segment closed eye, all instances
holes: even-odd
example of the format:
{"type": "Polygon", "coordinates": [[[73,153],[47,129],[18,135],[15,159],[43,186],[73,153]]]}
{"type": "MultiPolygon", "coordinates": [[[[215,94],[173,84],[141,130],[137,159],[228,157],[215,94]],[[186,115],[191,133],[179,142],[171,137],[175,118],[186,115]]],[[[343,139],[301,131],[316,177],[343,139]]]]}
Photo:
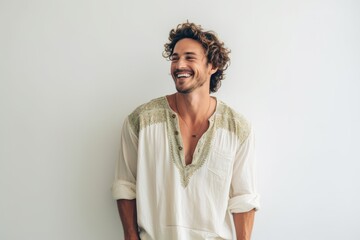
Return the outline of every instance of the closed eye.
{"type": "Polygon", "coordinates": [[[178,61],[179,59],[179,57],[177,56],[172,55],[171,57],[170,55],[170,59],[169,57],[170,61],[175,62],[173,61],[178,61]]]}
{"type": "Polygon", "coordinates": [[[187,55],[186,60],[195,60],[197,59],[193,56],[188,56],[187,55]]]}

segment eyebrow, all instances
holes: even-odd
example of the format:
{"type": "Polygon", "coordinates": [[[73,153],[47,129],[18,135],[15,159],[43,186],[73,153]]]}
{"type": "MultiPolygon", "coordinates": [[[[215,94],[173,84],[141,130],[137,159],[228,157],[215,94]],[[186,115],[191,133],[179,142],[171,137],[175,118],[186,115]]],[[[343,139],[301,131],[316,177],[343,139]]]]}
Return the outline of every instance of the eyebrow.
{"type": "MultiPolygon", "coordinates": [[[[192,52],[186,52],[183,54],[188,55],[198,55],[196,53],[192,52]]],[[[180,54],[177,53],[173,53],[172,56],[177,56],[180,54]]]]}

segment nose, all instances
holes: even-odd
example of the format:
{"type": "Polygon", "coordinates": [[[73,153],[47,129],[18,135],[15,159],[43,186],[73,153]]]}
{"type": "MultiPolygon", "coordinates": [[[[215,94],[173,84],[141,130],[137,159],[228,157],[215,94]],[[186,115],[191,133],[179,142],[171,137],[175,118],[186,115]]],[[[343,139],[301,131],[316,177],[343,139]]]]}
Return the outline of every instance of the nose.
{"type": "Polygon", "coordinates": [[[186,60],[184,58],[180,57],[176,62],[175,65],[176,69],[181,69],[186,68],[186,60]]]}

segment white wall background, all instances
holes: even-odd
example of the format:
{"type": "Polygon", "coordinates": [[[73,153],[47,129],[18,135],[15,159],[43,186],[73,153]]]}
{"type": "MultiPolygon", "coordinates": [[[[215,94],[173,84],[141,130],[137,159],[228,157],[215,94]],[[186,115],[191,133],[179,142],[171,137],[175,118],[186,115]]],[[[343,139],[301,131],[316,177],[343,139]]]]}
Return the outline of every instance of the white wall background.
{"type": "Polygon", "coordinates": [[[138,105],[153,98],[174,92],[168,62],[160,57],[170,29],[188,19],[216,31],[232,51],[232,64],[217,96],[248,117],[256,128],[259,165],[259,186],[262,197],[262,210],[258,211],[253,236],[253,240],[355,240],[360,239],[360,209],[359,205],[360,159],[360,2],[355,0],[272,0],[235,1],[195,0],[178,1],[70,0],[65,1],[43,0],[0,0],[0,239],[73,240],[122,239],[122,230],[115,203],[111,198],[110,189],[117,157],[120,131],[123,119],[138,105]]]}

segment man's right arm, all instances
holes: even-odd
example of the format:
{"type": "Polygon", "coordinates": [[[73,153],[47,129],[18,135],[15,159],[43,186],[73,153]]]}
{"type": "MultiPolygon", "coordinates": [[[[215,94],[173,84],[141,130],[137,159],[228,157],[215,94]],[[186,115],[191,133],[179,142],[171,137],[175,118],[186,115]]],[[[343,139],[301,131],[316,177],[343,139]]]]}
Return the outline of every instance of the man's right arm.
{"type": "Polygon", "coordinates": [[[137,220],[136,199],[131,200],[123,199],[119,199],[118,201],[117,199],[117,204],[120,217],[122,222],[124,233],[125,240],[139,240],[140,238],[139,239],[137,220]]]}
{"type": "Polygon", "coordinates": [[[138,226],[137,221],[136,196],[136,185],[137,163],[138,138],[136,133],[133,131],[134,127],[133,127],[129,117],[125,119],[122,130],[120,141],[119,158],[116,165],[115,177],[112,188],[112,193],[113,197],[117,202],[118,211],[122,222],[125,240],[139,240],[138,226]]]}

